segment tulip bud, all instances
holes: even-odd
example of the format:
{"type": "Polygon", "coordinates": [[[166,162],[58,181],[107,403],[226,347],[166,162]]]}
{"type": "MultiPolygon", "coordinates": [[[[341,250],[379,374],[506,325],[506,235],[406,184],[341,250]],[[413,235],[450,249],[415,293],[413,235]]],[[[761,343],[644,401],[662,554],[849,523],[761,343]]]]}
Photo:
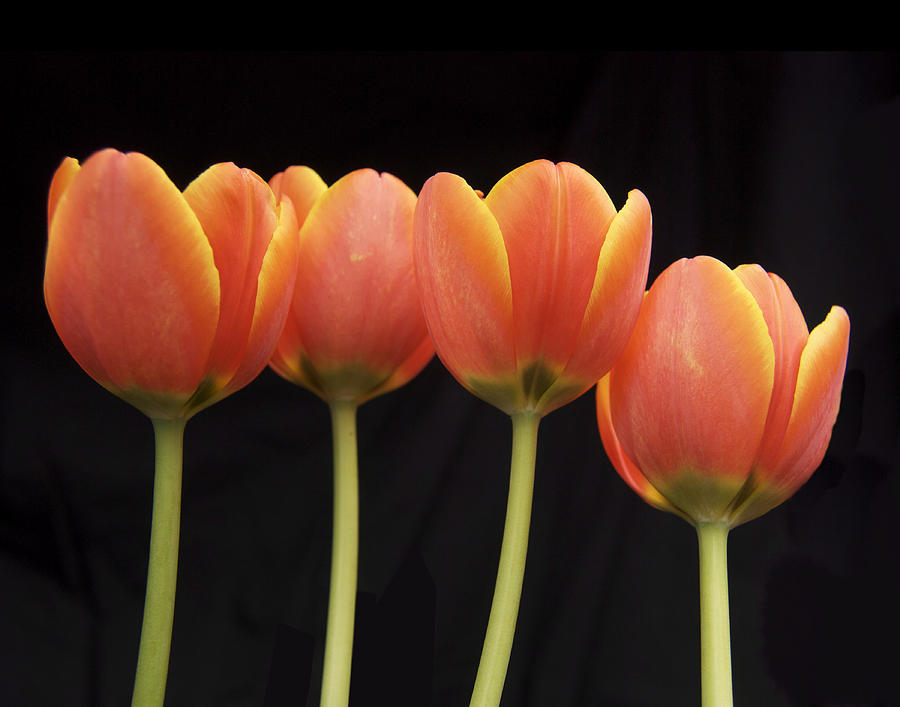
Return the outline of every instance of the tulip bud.
{"type": "Polygon", "coordinates": [[[833,307],[824,321],[809,333],[798,305],[783,280],[755,265],[742,265],[733,271],[715,259],[704,256],[677,261],[661,274],[649,290],[632,336],[621,358],[597,386],[598,423],[605,449],[621,477],[650,504],[678,514],[693,523],[724,523],[731,527],[761,515],[791,496],[821,464],[837,414],[849,343],[850,320],[842,307],[833,307]]]}
{"type": "Polygon", "coordinates": [[[413,270],[412,219],[417,197],[403,182],[391,175],[364,168],[350,173],[327,189],[318,177],[304,168],[292,167],[270,180],[275,189],[297,203],[310,205],[300,232],[298,271],[290,312],[270,365],[279,375],[316,393],[326,401],[346,400],[360,403],[401,386],[417,375],[433,356],[433,348],[423,320],[413,270]]]}
{"type": "Polygon", "coordinates": [[[445,173],[434,175],[423,187],[416,210],[416,270],[425,316],[439,358],[464,388],[507,413],[531,411],[543,415],[583,394],[608,370],[626,344],[638,312],[646,283],[651,239],[651,207],[641,192],[634,190],[619,213],[601,185],[586,171],[572,164],[538,160],[510,172],[484,197],[458,176],[445,173]]]}
{"type": "Polygon", "coordinates": [[[44,286],[46,306],[58,334],[73,357],[100,384],[155,419],[186,418],[249,383],[264,368],[283,326],[296,271],[297,223],[291,203],[276,204],[271,188],[253,172],[225,163],[212,166],[192,182],[182,194],[157,164],[142,154],[105,149],[91,156],[81,167],[75,159],[66,158],[53,176],[48,203],[48,240],[44,286]]]}

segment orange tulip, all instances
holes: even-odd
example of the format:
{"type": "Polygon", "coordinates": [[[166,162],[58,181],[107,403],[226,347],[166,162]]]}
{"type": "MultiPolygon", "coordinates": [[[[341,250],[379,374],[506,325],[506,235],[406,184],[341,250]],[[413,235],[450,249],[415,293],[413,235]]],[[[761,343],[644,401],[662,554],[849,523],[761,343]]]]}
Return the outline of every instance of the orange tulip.
{"type": "Polygon", "coordinates": [[[142,154],[105,149],[91,156],[82,166],[72,158],[65,159],[53,176],[48,203],[49,234],[44,287],[47,309],[61,339],[81,367],[99,383],[155,419],[186,418],[246,385],[264,368],[282,329],[296,272],[297,224],[291,203],[277,205],[270,187],[252,171],[227,163],[211,166],[181,193],[157,164],[142,154]]]}
{"type": "Polygon", "coordinates": [[[603,188],[589,173],[572,164],[538,160],[510,172],[483,198],[459,177],[445,172],[431,177],[423,187],[416,211],[416,269],[425,316],[439,358],[464,388],[507,413],[533,411],[543,415],[584,393],[607,371],[624,348],[637,316],[646,283],[651,239],[651,211],[644,194],[634,189],[619,213],[603,188]]]}
{"type": "Polygon", "coordinates": [[[271,367],[283,377],[314,392],[326,401],[347,400],[358,404],[403,385],[417,375],[434,354],[423,318],[415,285],[412,254],[413,240],[412,227],[416,196],[403,182],[391,175],[364,168],[350,173],[328,188],[310,168],[292,167],[272,178],[271,184],[277,195],[287,195],[305,216],[300,232],[297,278],[288,319],[271,361],[271,367]]]}
{"type": "Polygon", "coordinates": [[[743,265],[733,270],[711,257],[678,261],[661,274],[649,291],[631,339],[621,358],[597,387],[598,423],[605,449],[622,478],[650,504],[678,514],[693,523],[725,523],[729,528],[761,515],[791,496],[821,463],[837,416],[849,342],[849,319],[842,307],[833,307],[825,320],[810,333],[798,305],[783,280],[755,265],[743,265]]]}
{"type": "Polygon", "coordinates": [[[409,382],[428,362],[434,353],[420,307],[413,269],[413,215],[417,197],[403,182],[391,175],[364,168],[350,173],[328,188],[314,170],[293,166],[273,177],[270,183],[279,196],[287,195],[305,219],[301,227],[297,276],[290,313],[270,365],[279,375],[314,392],[329,405],[332,421],[334,486],[331,576],[320,704],[324,707],[347,707],[349,696],[357,581],[358,547],[358,467],[356,437],[356,410],[360,404],[409,382]]]}
{"type": "Polygon", "coordinates": [[[538,160],[519,167],[502,178],[485,198],[454,174],[440,173],[430,178],[421,191],[415,215],[416,273],[425,318],[439,358],[456,379],[471,392],[511,416],[513,428],[507,513],[493,600],[470,704],[485,707],[499,706],[511,652],[525,568],[532,501],[538,426],[542,416],[583,394],[608,370],[625,346],[639,311],[647,278],[652,230],[650,206],[641,192],[634,190],[619,213],[601,185],[586,171],[572,164],[538,160]]]}

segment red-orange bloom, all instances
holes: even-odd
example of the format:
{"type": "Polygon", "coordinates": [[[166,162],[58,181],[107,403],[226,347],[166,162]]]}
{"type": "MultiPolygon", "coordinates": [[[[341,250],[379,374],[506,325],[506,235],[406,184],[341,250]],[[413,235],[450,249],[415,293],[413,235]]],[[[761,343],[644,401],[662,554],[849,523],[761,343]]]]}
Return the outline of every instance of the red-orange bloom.
{"type": "Polygon", "coordinates": [[[414,377],[433,357],[433,347],[427,333],[415,285],[412,254],[413,241],[412,220],[417,197],[402,181],[391,175],[364,168],[350,173],[328,188],[311,169],[292,166],[270,180],[275,193],[287,195],[295,204],[305,204],[308,212],[297,206],[302,219],[297,276],[290,313],[270,365],[281,376],[309,389],[328,402],[342,400],[360,403],[399,387],[414,377]]]}
{"type": "Polygon", "coordinates": [[[193,181],[182,194],[157,164],[144,155],[107,149],[93,154],[82,166],[71,157],[64,160],[54,175],[48,201],[48,241],[44,286],[46,306],[60,338],[77,362],[100,384],[154,418],[187,417],[246,385],[264,368],[284,324],[296,271],[297,223],[291,203],[277,205],[270,187],[252,171],[227,163],[212,166],[193,181]]]}
{"type": "Polygon", "coordinates": [[[678,261],[661,274],[649,291],[631,339],[621,358],[597,387],[598,425],[607,454],[624,480],[650,504],[681,515],[692,522],[726,522],[733,526],[763,514],[793,494],[821,463],[837,416],[849,342],[850,319],[841,307],[833,307],[825,320],[811,332],[785,281],[755,265],[742,265],[733,271],[717,260],[704,256],[678,261]]]}
{"type": "Polygon", "coordinates": [[[639,310],[647,278],[651,238],[651,211],[644,194],[634,190],[619,213],[601,185],[586,171],[572,164],[538,160],[510,172],[483,198],[458,176],[442,172],[427,180],[416,208],[416,270],[425,316],[438,356],[457,380],[474,394],[510,414],[529,410],[544,414],[574,399],[590,388],[609,369],[626,344],[639,310]]]}

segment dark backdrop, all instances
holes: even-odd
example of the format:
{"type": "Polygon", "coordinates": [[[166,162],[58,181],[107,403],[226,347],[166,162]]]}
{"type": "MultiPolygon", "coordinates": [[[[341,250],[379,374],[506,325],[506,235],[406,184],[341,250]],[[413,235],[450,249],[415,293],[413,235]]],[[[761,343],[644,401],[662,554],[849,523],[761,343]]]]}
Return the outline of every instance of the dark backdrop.
{"type": "MultiPolygon", "coordinates": [[[[506,172],[537,157],[576,162],[599,178],[619,207],[633,186],[647,194],[655,214],[650,280],[677,258],[705,253],[729,263],[756,262],[786,278],[812,327],[837,303],[849,310],[853,329],[842,408],[824,464],[793,500],[730,534],[730,567],[735,703],[740,707],[897,705],[898,572],[900,295],[900,62],[896,53],[18,53],[1,54],[4,250],[0,457],[0,704],[21,707],[125,706],[130,699],[145,580],[153,458],[151,423],[86,377],[58,341],[43,305],[41,286],[49,179],[64,155],[84,159],[103,146],[145,152],[182,187],[213,162],[230,160],[268,177],[291,164],[308,164],[330,183],[359,166],[392,172],[417,191],[435,171],[454,171],[485,192],[506,172]]],[[[331,455],[328,410],[317,398],[266,371],[247,388],[197,416],[187,427],[180,568],[167,706],[274,707],[317,703],[329,571],[331,455]]],[[[505,508],[510,436],[509,419],[460,388],[435,359],[414,382],[360,409],[361,555],[352,705],[467,705],[491,599],[505,508]]],[[[699,704],[697,550],[691,526],[642,503],[614,473],[598,440],[591,393],[544,418],[540,433],[531,539],[519,621],[503,702],[506,707],[685,707],[699,704]]]]}

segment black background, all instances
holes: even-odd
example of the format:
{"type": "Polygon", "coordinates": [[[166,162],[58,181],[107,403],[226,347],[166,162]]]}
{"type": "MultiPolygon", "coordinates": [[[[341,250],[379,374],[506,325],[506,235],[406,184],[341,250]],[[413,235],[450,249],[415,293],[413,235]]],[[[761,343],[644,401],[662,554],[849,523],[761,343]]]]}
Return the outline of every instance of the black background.
{"type": "MultiPolygon", "coordinates": [[[[9,52],[2,55],[4,242],[0,512],[0,704],[18,707],[128,705],[139,637],[151,500],[153,440],[150,422],[85,376],[58,341],[43,305],[41,288],[49,179],[64,155],[83,160],[103,146],[145,152],[182,188],[211,163],[230,160],[268,177],[293,163],[313,166],[329,184],[359,166],[391,172],[417,191],[435,171],[453,171],[485,192],[508,171],[535,158],[573,161],[599,178],[619,208],[634,186],[647,194],[655,215],[650,281],[675,259],[705,253],[729,263],[756,262],[786,278],[812,327],[837,303],[848,310],[853,328],[842,408],[823,467],[789,502],[731,533],[729,547],[735,704],[739,707],[895,705],[900,621],[898,430],[900,426],[900,60],[896,53],[542,53],[496,52],[137,53],[9,52]]],[[[187,425],[180,567],[167,706],[226,707],[317,704],[329,572],[331,442],[327,407],[267,370],[247,388],[197,416],[187,425]]],[[[351,705],[467,705],[490,603],[505,509],[510,437],[509,418],[463,391],[436,360],[408,386],[364,405],[359,412],[361,511],[359,598],[351,705]]],[[[611,470],[597,433],[591,393],[546,417],[541,426],[530,547],[519,621],[503,702],[506,707],[550,706],[681,707],[700,703],[696,537],[689,524],[644,505],[611,470]]]]}

